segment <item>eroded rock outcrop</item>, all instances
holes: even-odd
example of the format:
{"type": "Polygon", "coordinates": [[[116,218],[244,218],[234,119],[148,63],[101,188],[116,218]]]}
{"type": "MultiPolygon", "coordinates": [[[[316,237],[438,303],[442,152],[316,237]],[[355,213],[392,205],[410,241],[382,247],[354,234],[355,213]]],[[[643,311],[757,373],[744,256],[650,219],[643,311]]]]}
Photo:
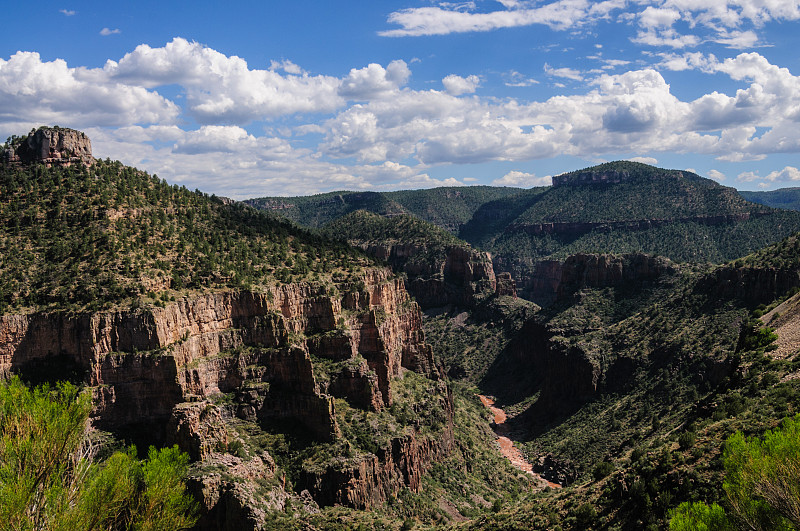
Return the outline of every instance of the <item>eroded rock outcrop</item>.
{"type": "Polygon", "coordinates": [[[538,304],[545,305],[581,288],[594,288],[613,287],[636,282],[647,282],[656,280],[662,275],[676,272],[674,264],[667,259],[638,253],[620,255],[580,253],[569,257],[563,261],[547,260],[536,263],[530,276],[522,280],[525,296],[538,304]]]}
{"type": "Polygon", "coordinates": [[[408,276],[407,288],[423,308],[441,307],[446,305],[471,306],[480,298],[496,294],[516,296],[515,285],[511,282],[505,281],[498,287],[490,255],[467,247],[451,245],[441,253],[430,253],[422,244],[378,244],[372,243],[361,246],[367,253],[390,264],[395,271],[404,273],[408,276]]]}
{"type": "MultiPolygon", "coordinates": [[[[387,269],[368,269],[356,281],[325,286],[301,283],[276,286],[265,292],[234,291],[210,293],[184,298],[161,307],[82,314],[43,313],[0,316],[0,376],[48,365],[56,359],[70,361],[94,391],[93,424],[114,431],[139,430],[151,440],[178,444],[196,460],[210,459],[236,439],[225,426],[231,417],[263,426],[282,420],[299,423],[317,440],[328,441],[338,438],[335,398],[345,398],[353,407],[376,411],[393,404],[391,381],[409,370],[438,381],[438,372],[422,331],[419,306],[410,299],[401,281],[387,269]],[[218,408],[208,401],[222,395],[229,396],[226,408],[218,408]]],[[[392,443],[392,450],[383,450],[366,464],[339,475],[341,486],[331,479],[321,480],[327,490],[346,492],[353,480],[360,484],[355,494],[339,494],[336,502],[364,506],[386,499],[377,492],[392,492],[401,486],[413,487],[431,460],[450,450],[448,443],[429,449],[430,440],[412,435],[408,441],[392,443]]],[[[248,496],[227,481],[215,486],[204,480],[199,488],[215,504],[207,507],[208,514],[218,514],[215,503],[225,503],[225,511],[242,512],[248,496]]],[[[310,490],[316,496],[323,496],[323,490],[310,490]]]]}
{"type": "Polygon", "coordinates": [[[91,142],[87,135],[80,131],[67,128],[51,127],[42,127],[32,132],[20,141],[15,143],[8,149],[3,152],[0,161],[13,164],[24,164],[43,163],[49,167],[54,165],[67,167],[78,163],[90,166],[94,161],[92,154],[91,142]]]}
{"type": "Polygon", "coordinates": [[[792,268],[783,269],[771,267],[747,267],[721,266],[703,277],[698,283],[698,289],[712,293],[719,299],[728,299],[737,298],[753,305],[769,303],[789,290],[800,286],[800,271],[792,268]]]}
{"type": "Polygon", "coordinates": [[[415,491],[420,487],[423,476],[433,463],[446,457],[454,447],[452,395],[444,382],[439,382],[442,405],[447,417],[444,427],[435,437],[424,436],[420,428],[409,429],[406,435],[392,439],[386,447],[380,448],[377,452],[342,462],[339,466],[317,471],[305,471],[299,481],[302,487],[308,490],[320,505],[326,506],[339,504],[359,508],[369,508],[384,502],[397,495],[401,488],[407,487],[415,491]]]}

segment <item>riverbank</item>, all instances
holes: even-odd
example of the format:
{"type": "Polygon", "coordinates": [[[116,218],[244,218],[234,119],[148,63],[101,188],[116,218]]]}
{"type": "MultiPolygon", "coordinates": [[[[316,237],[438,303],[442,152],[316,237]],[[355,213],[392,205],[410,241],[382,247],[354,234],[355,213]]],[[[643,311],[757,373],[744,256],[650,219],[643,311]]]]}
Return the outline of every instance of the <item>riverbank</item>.
{"type": "Polygon", "coordinates": [[[533,465],[527,461],[522,453],[518,448],[514,446],[513,442],[508,436],[510,430],[507,421],[507,415],[502,409],[495,406],[494,400],[484,395],[478,395],[481,402],[491,411],[494,421],[494,429],[501,452],[515,467],[531,475],[541,483],[543,487],[548,486],[552,488],[561,488],[561,485],[548,481],[533,471],[533,465]]]}

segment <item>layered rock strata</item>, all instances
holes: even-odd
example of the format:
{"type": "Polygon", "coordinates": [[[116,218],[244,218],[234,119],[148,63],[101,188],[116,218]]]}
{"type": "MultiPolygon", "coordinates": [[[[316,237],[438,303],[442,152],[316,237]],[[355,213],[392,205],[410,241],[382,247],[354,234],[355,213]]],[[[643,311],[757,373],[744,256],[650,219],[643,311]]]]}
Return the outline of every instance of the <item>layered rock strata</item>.
{"type": "Polygon", "coordinates": [[[414,244],[378,244],[373,243],[360,246],[369,254],[389,263],[395,271],[404,273],[408,276],[407,289],[423,308],[441,307],[446,305],[471,306],[480,298],[496,294],[503,295],[516,296],[515,285],[509,278],[498,284],[489,254],[460,246],[448,246],[439,258],[432,258],[424,245],[414,244]]]}
{"type": "MultiPolygon", "coordinates": [[[[182,299],[165,306],[85,314],[42,313],[0,316],[0,377],[32,367],[42,367],[57,359],[71,361],[94,391],[93,423],[104,429],[145,431],[151,441],[176,443],[198,461],[224,450],[230,443],[224,416],[231,414],[264,427],[282,419],[301,424],[316,440],[329,441],[339,437],[334,398],[344,398],[354,407],[376,411],[393,404],[391,380],[410,370],[437,381],[438,377],[430,346],[425,343],[419,307],[388,269],[370,269],[355,282],[330,285],[293,284],[278,286],[259,293],[245,291],[208,293],[182,299]],[[234,401],[227,409],[215,409],[207,401],[226,394],[234,401]],[[331,374],[321,373],[316,361],[328,368],[331,374]]],[[[329,479],[318,481],[326,487],[311,492],[325,498],[327,490],[345,492],[351,479],[358,475],[358,494],[338,494],[335,502],[364,506],[386,498],[376,492],[393,492],[401,485],[413,488],[428,462],[448,451],[449,445],[439,445],[436,452],[427,447],[426,437],[393,442],[391,451],[381,451],[367,467],[375,473],[362,472],[360,466],[341,476],[342,486],[329,479]]]]}
{"type": "Polygon", "coordinates": [[[744,212],[735,214],[695,216],[667,219],[652,219],[586,222],[552,222],[513,224],[505,228],[504,232],[510,233],[521,232],[533,235],[553,234],[558,235],[576,236],[593,232],[607,232],[619,230],[628,231],[648,230],[667,225],[681,223],[693,223],[712,226],[734,224],[756,218],[770,215],[770,212],[744,212]]]}

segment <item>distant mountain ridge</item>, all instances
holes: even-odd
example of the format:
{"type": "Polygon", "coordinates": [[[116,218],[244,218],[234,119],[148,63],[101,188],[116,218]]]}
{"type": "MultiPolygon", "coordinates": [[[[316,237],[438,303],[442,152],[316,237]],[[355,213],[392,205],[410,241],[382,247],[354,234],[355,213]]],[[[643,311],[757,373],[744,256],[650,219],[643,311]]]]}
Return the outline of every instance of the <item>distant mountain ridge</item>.
{"type": "Polygon", "coordinates": [[[555,176],[551,187],[524,189],[489,187],[447,188],[384,193],[344,192],[300,198],[261,198],[248,203],[313,227],[321,225],[359,208],[387,217],[407,213],[442,227],[476,248],[492,253],[495,273],[510,272],[524,296],[533,288],[538,264],[543,261],[562,260],[577,253],[641,253],[659,255],[678,261],[722,263],[743,256],[800,230],[800,214],[747,201],[736,190],[690,172],[664,169],[636,162],[618,161],[599,165],[555,176]]]}
{"type": "Polygon", "coordinates": [[[268,197],[249,199],[244,202],[258,209],[270,211],[303,225],[314,228],[318,228],[342,216],[358,210],[363,210],[388,217],[403,214],[410,214],[441,227],[457,236],[461,227],[470,220],[476,210],[488,201],[515,196],[525,190],[519,188],[479,186],[446,187],[418,190],[409,190],[389,192],[371,192],[339,191],[309,196],[283,197],[268,197]]]}
{"type": "Polygon", "coordinates": [[[784,188],[771,191],[740,191],[739,194],[749,201],[776,208],[800,211],[800,187],[791,187],[789,188],[784,188]]]}
{"type": "Polygon", "coordinates": [[[615,184],[649,178],[677,179],[689,175],[699,178],[695,173],[661,169],[642,163],[630,161],[617,161],[602,164],[581,170],[561,174],[552,177],[553,186],[576,186],[590,184],[615,184]]]}

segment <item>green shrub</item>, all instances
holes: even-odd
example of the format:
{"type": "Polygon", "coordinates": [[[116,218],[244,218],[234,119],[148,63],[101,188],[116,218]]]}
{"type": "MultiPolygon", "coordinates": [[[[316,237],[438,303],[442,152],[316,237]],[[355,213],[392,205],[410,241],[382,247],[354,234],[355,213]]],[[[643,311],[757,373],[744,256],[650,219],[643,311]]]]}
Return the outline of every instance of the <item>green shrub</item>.
{"type": "Polygon", "coordinates": [[[689,432],[684,432],[679,436],[678,440],[679,446],[682,450],[686,450],[694,446],[696,438],[696,434],[693,432],[687,431],[689,432]]]}
{"type": "Polygon", "coordinates": [[[592,473],[595,480],[600,480],[609,475],[614,469],[614,467],[612,463],[605,461],[595,466],[592,473]]]}
{"type": "Polygon", "coordinates": [[[731,511],[728,515],[718,504],[709,506],[703,503],[684,503],[671,515],[670,530],[725,530],[738,528],[770,530],[795,529],[800,527],[800,414],[792,418],[785,419],[781,427],[767,432],[763,438],[748,438],[738,431],[727,440],[723,455],[726,476],[723,485],[731,511]]]}
{"type": "Polygon", "coordinates": [[[135,530],[186,529],[195,524],[196,504],[183,485],[189,458],[176,448],[157,450],[151,447],[146,461],[137,460],[135,447],[113,454],[101,464],[90,459],[86,437],[87,420],[91,409],[90,395],[67,383],[61,383],[55,387],[43,386],[30,390],[16,377],[0,384],[0,521],[4,529],[25,530],[43,529],[50,530],[79,531],[96,529],[135,530]]]}
{"type": "Polygon", "coordinates": [[[671,514],[671,519],[669,525],[670,531],[725,531],[734,529],[723,508],[715,503],[710,506],[702,502],[684,502],[675,510],[671,514]]]}

